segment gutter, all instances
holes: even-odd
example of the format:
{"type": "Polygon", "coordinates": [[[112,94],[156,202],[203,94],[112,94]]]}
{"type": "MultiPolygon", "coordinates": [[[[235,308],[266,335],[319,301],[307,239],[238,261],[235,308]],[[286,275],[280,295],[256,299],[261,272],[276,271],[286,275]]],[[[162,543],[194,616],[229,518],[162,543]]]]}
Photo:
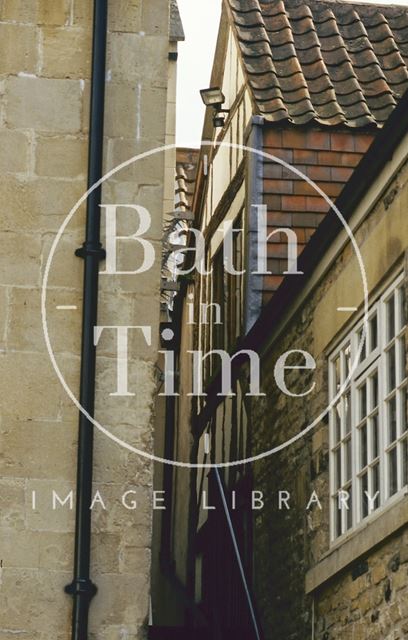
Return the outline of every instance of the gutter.
{"type": "MultiPolygon", "coordinates": [[[[88,619],[90,602],[98,590],[90,578],[91,518],[93,462],[93,425],[80,411],[77,462],[76,513],[74,571],[73,581],[65,587],[65,592],[73,597],[72,640],[88,640],[88,619]]],[[[87,197],[86,236],[82,246],[74,253],[84,261],[82,335],[80,383],[80,404],[90,416],[94,417],[95,389],[96,349],[94,345],[94,328],[97,324],[98,281],[100,261],[106,257],[100,241],[100,223],[101,185],[87,197]]],[[[94,0],[91,90],[88,166],[88,190],[102,178],[106,56],[107,26],[107,0],[94,0]]]]}

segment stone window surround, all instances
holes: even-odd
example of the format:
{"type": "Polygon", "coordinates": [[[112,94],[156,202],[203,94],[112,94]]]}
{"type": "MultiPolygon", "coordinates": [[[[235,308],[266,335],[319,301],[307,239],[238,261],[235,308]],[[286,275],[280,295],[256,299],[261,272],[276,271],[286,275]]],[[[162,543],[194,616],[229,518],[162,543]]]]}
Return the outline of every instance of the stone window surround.
{"type": "MultiPolygon", "coordinates": [[[[389,347],[395,340],[395,352],[396,364],[400,362],[401,336],[405,330],[405,324],[397,329],[393,328],[393,335],[398,337],[388,340],[385,335],[386,313],[387,301],[397,295],[398,317],[402,318],[401,299],[397,292],[401,290],[404,274],[400,272],[392,277],[392,281],[384,286],[375,303],[370,304],[368,319],[369,334],[364,345],[364,358],[352,374],[346,388],[338,392],[340,399],[330,412],[330,477],[331,513],[330,524],[332,544],[342,540],[348,533],[356,528],[369,514],[364,515],[360,503],[362,479],[365,475],[369,482],[366,489],[372,497],[377,489],[380,493],[380,503],[377,499],[376,509],[383,509],[392,497],[405,491],[405,485],[402,478],[402,459],[398,487],[389,495],[388,487],[389,463],[389,451],[397,451],[398,458],[403,455],[402,440],[406,440],[406,431],[395,436],[397,444],[393,443],[388,445],[380,429],[377,453],[371,458],[371,438],[370,429],[373,418],[356,416],[359,403],[359,389],[368,385],[376,374],[378,400],[373,407],[367,406],[364,416],[375,415],[378,423],[386,424],[386,417],[390,402],[394,401],[399,425],[401,421],[400,404],[407,384],[406,375],[396,381],[394,390],[387,391],[384,377],[387,373],[388,351],[389,347]],[[352,508],[347,512],[340,513],[343,520],[343,528],[340,534],[335,532],[337,492],[343,490],[350,492],[352,488],[352,508]],[[339,440],[334,436],[337,408],[349,398],[349,412],[350,420],[348,434],[344,424],[345,418],[341,418],[342,432],[339,440]],[[363,469],[358,463],[360,459],[360,427],[365,428],[366,432],[367,459],[363,469]],[[334,480],[335,455],[341,451],[342,479],[336,484],[334,480]],[[370,342],[371,322],[372,318],[376,318],[376,341],[374,351],[366,351],[370,342]],[[346,440],[349,445],[349,477],[345,478],[345,468],[346,440]],[[378,487],[373,487],[370,483],[374,466],[379,474],[378,487]]],[[[329,356],[330,394],[336,396],[335,363],[344,358],[346,347],[352,346],[348,356],[353,361],[358,355],[362,331],[362,318],[348,330],[346,336],[329,356]]],[[[347,372],[343,371],[341,376],[348,376],[347,372]]],[[[366,403],[370,400],[366,396],[366,403]]]]}
{"type": "Polygon", "coordinates": [[[306,573],[305,582],[305,594],[311,594],[339,573],[347,568],[355,561],[373,551],[375,547],[385,543],[387,539],[403,528],[408,528],[408,490],[401,495],[401,493],[389,500],[386,506],[380,510],[375,511],[356,528],[350,532],[328,550],[319,562],[306,573]]]}
{"type": "MultiPolygon", "coordinates": [[[[406,487],[387,500],[383,506],[372,513],[353,528],[331,543],[330,547],[317,563],[305,575],[305,594],[312,594],[341,572],[348,568],[359,559],[373,552],[375,548],[385,543],[387,539],[404,529],[408,529],[408,488],[406,487]]],[[[402,275],[400,266],[381,288],[381,294],[402,275]]],[[[341,343],[356,324],[355,320],[352,325],[348,327],[347,332],[342,331],[341,343]]]]}

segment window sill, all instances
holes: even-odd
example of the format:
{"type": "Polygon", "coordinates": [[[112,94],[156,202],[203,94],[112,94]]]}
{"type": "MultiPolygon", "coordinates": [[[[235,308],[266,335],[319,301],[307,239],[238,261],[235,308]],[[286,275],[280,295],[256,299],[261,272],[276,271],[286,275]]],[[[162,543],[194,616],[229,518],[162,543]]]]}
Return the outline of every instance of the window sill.
{"type": "Polygon", "coordinates": [[[321,560],[311,569],[307,572],[305,580],[305,590],[308,595],[318,589],[338,573],[343,570],[356,560],[367,553],[403,527],[408,525],[408,496],[406,492],[396,501],[366,522],[335,547],[331,548],[321,560]]]}

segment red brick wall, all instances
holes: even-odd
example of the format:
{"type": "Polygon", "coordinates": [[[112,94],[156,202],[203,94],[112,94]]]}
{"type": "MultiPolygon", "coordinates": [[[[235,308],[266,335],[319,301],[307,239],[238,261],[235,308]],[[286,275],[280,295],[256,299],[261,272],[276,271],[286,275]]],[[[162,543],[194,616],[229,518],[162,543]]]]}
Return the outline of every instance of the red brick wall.
{"type": "MultiPolygon", "coordinates": [[[[264,151],[284,160],[300,170],[311,179],[334,201],[340,193],[355,168],[374,138],[374,132],[345,130],[297,129],[292,128],[280,129],[264,127],[264,151]]],[[[294,229],[297,235],[300,254],[329,208],[327,202],[304,180],[278,163],[264,159],[264,201],[268,209],[268,233],[280,227],[289,227],[294,229]]],[[[273,273],[264,278],[263,300],[264,304],[269,300],[283,279],[282,273],[287,269],[287,250],[286,235],[277,233],[268,243],[268,269],[273,273]]]]}

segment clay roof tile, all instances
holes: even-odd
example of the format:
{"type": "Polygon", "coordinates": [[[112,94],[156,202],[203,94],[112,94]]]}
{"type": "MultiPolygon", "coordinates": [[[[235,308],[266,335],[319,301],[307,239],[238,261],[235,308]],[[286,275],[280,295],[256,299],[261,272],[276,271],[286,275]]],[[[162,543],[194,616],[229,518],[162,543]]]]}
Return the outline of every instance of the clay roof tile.
{"type": "Polygon", "coordinates": [[[237,37],[249,84],[259,111],[269,121],[277,122],[285,120],[295,124],[303,124],[313,121],[332,126],[342,124],[350,127],[381,126],[394,108],[399,98],[408,88],[408,8],[330,0],[311,0],[306,4],[301,0],[228,0],[231,17],[237,37]]]}

